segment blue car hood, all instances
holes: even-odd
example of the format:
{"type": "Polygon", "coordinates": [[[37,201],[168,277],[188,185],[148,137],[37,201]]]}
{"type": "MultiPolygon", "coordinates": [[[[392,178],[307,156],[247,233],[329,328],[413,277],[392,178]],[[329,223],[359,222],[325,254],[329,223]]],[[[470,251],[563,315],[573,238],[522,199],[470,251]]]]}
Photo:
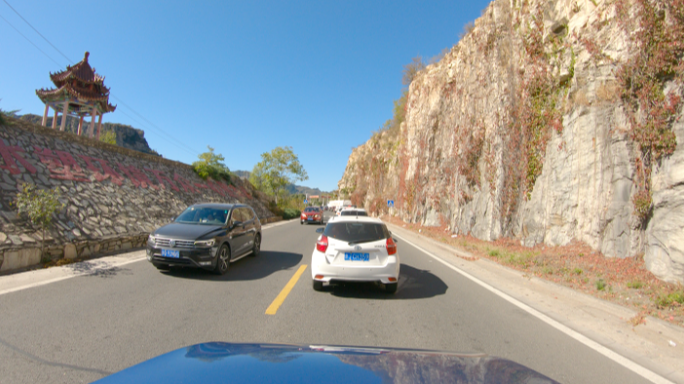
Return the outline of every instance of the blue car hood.
{"type": "Polygon", "coordinates": [[[212,342],[193,345],[161,355],[101,379],[96,383],[250,383],[403,383],[532,383],[539,384],[556,382],[532,370],[514,362],[481,354],[462,355],[444,352],[397,349],[335,346],[309,346],[274,344],[241,344],[212,342]]]}

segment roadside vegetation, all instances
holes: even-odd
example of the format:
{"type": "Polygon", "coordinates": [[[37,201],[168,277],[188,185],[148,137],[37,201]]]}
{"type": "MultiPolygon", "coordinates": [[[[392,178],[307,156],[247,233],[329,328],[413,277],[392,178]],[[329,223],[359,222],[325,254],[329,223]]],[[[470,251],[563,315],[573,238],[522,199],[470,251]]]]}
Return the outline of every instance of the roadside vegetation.
{"type": "Polygon", "coordinates": [[[200,160],[193,162],[192,166],[196,174],[203,179],[210,177],[216,180],[224,180],[230,183],[231,177],[229,169],[224,163],[225,159],[221,154],[214,153],[214,148],[208,146],[206,147],[210,150],[199,155],[198,156],[200,160]]]}
{"type": "Polygon", "coordinates": [[[42,231],[41,240],[41,261],[45,262],[44,250],[45,238],[45,231],[51,227],[53,214],[61,210],[65,206],[58,200],[61,196],[60,190],[56,188],[49,190],[38,189],[35,185],[24,183],[17,195],[14,202],[19,214],[27,217],[32,224],[39,227],[42,231]]]}
{"type": "Polygon", "coordinates": [[[18,118],[18,114],[19,110],[6,111],[2,109],[0,109],[0,124],[6,124],[6,117],[18,118]]]}
{"type": "Polygon", "coordinates": [[[522,272],[524,278],[541,278],[636,310],[638,314],[633,319],[624,319],[636,326],[645,322],[645,317],[649,315],[684,327],[684,286],[661,281],[646,269],[642,258],[607,258],[584,244],[572,243],[566,246],[548,246],[540,245],[530,248],[522,246],[518,240],[506,238],[491,242],[480,240],[470,236],[462,236],[452,237],[445,227],[424,227],[419,224],[409,224],[395,217],[383,216],[383,220],[403,227],[438,241],[469,252],[474,257],[470,261],[485,258],[522,272]]]}
{"type": "Polygon", "coordinates": [[[99,140],[102,142],[114,145],[117,145],[116,139],[117,137],[116,133],[112,130],[107,130],[109,131],[104,131],[100,136],[99,140]]]}
{"type": "Polygon", "coordinates": [[[274,199],[269,208],[273,213],[286,219],[298,217],[304,207],[303,196],[299,195],[290,195],[285,187],[298,181],[303,181],[308,179],[308,174],[299,161],[297,156],[293,151],[292,147],[276,147],[270,152],[266,152],[261,154],[262,161],[255,165],[251,173],[249,180],[256,189],[266,194],[274,199]]]}

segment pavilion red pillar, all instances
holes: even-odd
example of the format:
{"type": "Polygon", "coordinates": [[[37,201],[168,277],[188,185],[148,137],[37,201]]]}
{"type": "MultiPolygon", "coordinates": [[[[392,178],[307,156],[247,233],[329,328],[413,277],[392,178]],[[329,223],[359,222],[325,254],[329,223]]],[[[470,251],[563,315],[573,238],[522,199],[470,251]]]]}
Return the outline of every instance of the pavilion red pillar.
{"type": "Polygon", "coordinates": [[[62,116],[61,124],[60,127],[60,131],[65,131],[66,123],[66,121],[68,114],[69,99],[65,100],[64,105],[62,116]]]}
{"type": "Polygon", "coordinates": [[[52,108],[54,109],[54,113],[52,123],[52,128],[55,129],[56,129],[57,125],[57,120],[59,112],[56,108],[52,108]]]}
{"type": "Polygon", "coordinates": [[[49,111],[49,104],[46,103],[45,109],[43,117],[41,124],[42,126],[46,126],[48,113],[49,111]]]}
{"type": "Polygon", "coordinates": [[[97,128],[96,139],[98,140],[100,139],[101,123],[102,125],[103,114],[100,114],[97,128]]]}
{"type": "Polygon", "coordinates": [[[96,112],[94,107],[91,111],[91,120],[89,130],[91,136],[92,134],[92,133],[94,130],[95,116],[96,112]]]}
{"type": "Polygon", "coordinates": [[[85,115],[81,115],[83,116],[80,116],[78,128],[77,135],[82,135],[82,129],[84,118],[85,115]]]}

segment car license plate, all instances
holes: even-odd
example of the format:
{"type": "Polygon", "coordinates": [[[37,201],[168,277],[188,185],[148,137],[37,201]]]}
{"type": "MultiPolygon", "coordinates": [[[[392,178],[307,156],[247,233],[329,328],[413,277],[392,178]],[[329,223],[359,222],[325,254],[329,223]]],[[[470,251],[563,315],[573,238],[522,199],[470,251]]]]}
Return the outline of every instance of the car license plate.
{"type": "Polygon", "coordinates": [[[345,261],[369,261],[369,253],[345,253],[345,261]]]}
{"type": "Polygon", "coordinates": [[[179,250],[162,249],[161,251],[161,255],[164,257],[174,258],[178,258],[180,257],[179,252],[179,250]]]}
{"type": "Polygon", "coordinates": [[[313,221],[313,217],[308,217],[307,220],[309,221],[313,221]]]}

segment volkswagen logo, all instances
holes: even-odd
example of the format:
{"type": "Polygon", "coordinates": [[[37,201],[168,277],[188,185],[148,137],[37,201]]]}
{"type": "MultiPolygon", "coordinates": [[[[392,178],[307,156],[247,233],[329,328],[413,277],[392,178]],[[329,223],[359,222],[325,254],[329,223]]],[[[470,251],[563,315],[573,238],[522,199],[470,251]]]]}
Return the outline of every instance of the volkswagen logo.
{"type": "Polygon", "coordinates": [[[176,241],[172,239],[169,242],[169,246],[171,247],[175,247],[176,243],[176,241]]]}
{"type": "Polygon", "coordinates": [[[362,247],[357,245],[357,246],[354,247],[354,250],[358,251],[362,249],[362,247]]]}

